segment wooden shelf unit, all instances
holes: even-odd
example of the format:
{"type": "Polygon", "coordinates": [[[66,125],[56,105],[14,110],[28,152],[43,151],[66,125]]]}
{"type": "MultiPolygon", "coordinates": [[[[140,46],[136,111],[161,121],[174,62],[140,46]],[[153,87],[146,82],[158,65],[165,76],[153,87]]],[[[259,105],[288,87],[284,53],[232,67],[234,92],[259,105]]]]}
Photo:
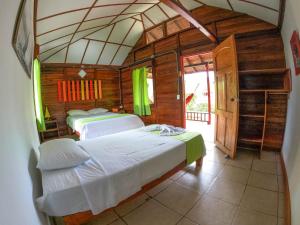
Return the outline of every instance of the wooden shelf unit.
{"type": "Polygon", "coordinates": [[[254,150],[261,152],[262,150],[275,151],[281,151],[284,133],[286,119],[288,95],[291,89],[290,76],[290,69],[280,68],[278,69],[269,69],[255,70],[239,71],[239,84],[240,88],[239,95],[240,104],[238,148],[244,148],[254,150]]]}
{"type": "Polygon", "coordinates": [[[45,120],[46,130],[42,132],[40,132],[41,136],[41,142],[47,141],[48,140],[55,139],[60,137],[60,132],[57,121],[56,119],[45,120]]]}

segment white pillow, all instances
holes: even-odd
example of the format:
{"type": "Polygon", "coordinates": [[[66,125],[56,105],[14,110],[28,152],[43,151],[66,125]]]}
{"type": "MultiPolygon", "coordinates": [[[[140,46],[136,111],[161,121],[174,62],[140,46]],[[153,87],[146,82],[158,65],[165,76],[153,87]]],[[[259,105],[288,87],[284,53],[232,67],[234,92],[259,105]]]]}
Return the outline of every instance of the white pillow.
{"type": "Polygon", "coordinates": [[[78,110],[74,109],[76,110],[70,110],[66,113],[70,116],[84,115],[88,115],[90,114],[86,111],[82,110],[78,110]]]}
{"type": "Polygon", "coordinates": [[[89,154],[79,147],[73,139],[63,138],[61,139],[52,140],[44,143],[39,146],[40,154],[39,161],[37,167],[42,170],[52,170],[57,169],[68,168],[77,166],[81,164],[90,158],[89,154]]]}
{"type": "Polygon", "coordinates": [[[104,108],[95,108],[88,111],[89,114],[95,114],[104,113],[108,112],[108,110],[104,108]]]}

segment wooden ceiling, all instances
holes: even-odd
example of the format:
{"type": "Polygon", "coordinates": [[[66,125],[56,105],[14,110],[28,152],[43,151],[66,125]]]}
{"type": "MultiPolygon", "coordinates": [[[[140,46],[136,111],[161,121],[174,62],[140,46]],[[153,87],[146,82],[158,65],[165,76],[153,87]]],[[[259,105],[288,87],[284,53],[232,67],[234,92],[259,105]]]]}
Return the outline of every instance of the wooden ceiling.
{"type": "MultiPolygon", "coordinates": [[[[68,63],[110,65],[121,65],[140,37],[143,31],[178,15],[176,10],[170,8],[162,2],[158,0],[53,0],[35,0],[36,5],[35,20],[35,31],[36,43],[40,45],[40,58],[42,62],[49,63],[68,63]]],[[[249,14],[270,23],[280,26],[280,21],[282,16],[283,0],[177,0],[177,3],[182,5],[187,11],[205,5],[209,5],[249,14]]]]}

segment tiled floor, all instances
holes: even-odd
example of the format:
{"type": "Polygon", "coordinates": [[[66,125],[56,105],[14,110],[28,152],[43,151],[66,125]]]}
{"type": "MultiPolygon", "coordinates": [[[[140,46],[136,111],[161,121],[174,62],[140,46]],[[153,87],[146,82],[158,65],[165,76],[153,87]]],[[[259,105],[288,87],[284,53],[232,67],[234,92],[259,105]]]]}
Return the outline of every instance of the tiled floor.
{"type": "Polygon", "coordinates": [[[90,225],[198,225],[284,225],[284,205],[283,180],[278,155],[274,153],[268,152],[264,152],[260,161],[256,155],[251,152],[245,151],[239,151],[237,159],[233,161],[225,158],[222,152],[216,149],[213,144],[207,144],[208,151],[203,163],[201,170],[196,170],[193,165],[176,174],[147,193],[111,211],[101,215],[98,219],[86,224],[90,225]]]}

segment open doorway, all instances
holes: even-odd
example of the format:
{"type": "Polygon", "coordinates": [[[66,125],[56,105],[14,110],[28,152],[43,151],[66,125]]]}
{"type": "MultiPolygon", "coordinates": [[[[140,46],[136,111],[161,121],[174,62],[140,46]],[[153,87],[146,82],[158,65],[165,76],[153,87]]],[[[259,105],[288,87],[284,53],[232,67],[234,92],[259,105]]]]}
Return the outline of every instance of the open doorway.
{"type": "Polygon", "coordinates": [[[212,59],[212,53],[200,53],[198,54],[190,55],[182,57],[182,65],[184,69],[183,83],[183,88],[185,99],[184,109],[185,121],[185,126],[188,130],[200,132],[204,138],[205,142],[209,142],[213,143],[214,141],[215,118],[214,114],[215,110],[215,96],[214,73],[212,59]]]}

